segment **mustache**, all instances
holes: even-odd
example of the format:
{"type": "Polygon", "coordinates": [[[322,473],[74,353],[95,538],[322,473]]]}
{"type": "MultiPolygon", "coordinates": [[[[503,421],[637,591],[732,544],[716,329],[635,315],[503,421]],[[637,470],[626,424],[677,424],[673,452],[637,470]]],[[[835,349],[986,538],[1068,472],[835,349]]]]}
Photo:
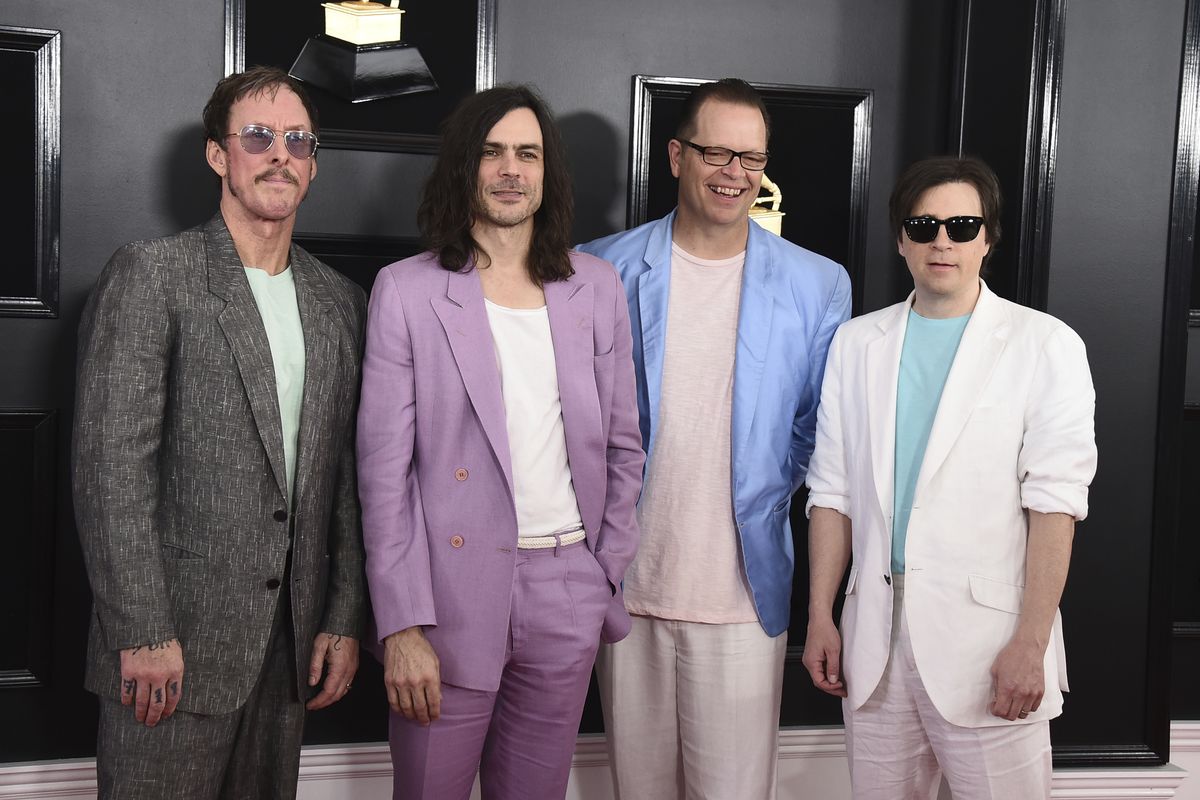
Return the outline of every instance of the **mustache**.
{"type": "Polygon", "coordinates": [[[523,193],[527,192],[527,187],[518,180],[514,179],[500,181],[487,186],[487,191],[519,191],[523,193]]]}
{"type": "Polygon", "coordinates": [[[294,185],[298,185],[298,179],[291,171],[281,167],[275,167],[263,172],[255,178],[255,182],[259,182],[265,180],[277,177],[281,177],[294,185]]]}

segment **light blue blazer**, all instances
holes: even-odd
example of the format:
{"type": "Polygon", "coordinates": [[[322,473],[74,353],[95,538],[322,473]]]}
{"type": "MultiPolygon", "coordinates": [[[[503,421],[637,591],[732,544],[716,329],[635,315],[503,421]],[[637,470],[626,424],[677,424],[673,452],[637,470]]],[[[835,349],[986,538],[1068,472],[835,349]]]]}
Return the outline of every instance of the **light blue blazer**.
{"type": "MultiPolygon", "coordinates": [[[[732,492],[734,513],[750,587],[761,625],[773,637],[788,628],[794,556],[789,515],[791,496],[805,478],[814,443],[816,416],[828,346],[837,327],[850,316],[850,278],[841,266],[750,223],[739,311],[732,408],[732,492]]],[[[672,230],[675,212],[664,218],[578,247],[617,266],[629,301],[642,440],[649,464],[658,427],[670,281],[672,230]]]]}

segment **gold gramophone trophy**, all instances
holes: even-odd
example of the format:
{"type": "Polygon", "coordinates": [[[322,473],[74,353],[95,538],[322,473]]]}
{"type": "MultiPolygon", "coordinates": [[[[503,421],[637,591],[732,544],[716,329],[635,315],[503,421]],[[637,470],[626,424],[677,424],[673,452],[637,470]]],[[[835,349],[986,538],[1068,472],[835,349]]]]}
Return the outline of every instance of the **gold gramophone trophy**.
{"type": "Polygon", "coordinates": [[[781,236],[782,217],[786,214],[779,210],[782,202],[783,197],[781,189],[764,173],[761,182],[761,190],[769,193],[756,198],[749,211],[749,217],[769,232],[781,236]]]}
{"type": "Polygon", "coordinates": [[[402,16],[405,12],[399,8],[399,0],[390,0],[390,5],[368,0],[347,0],[343,2],[325,2],[325,33],[310,37],[289,71],[293,77],[331,92],[354,103],[407,94],[437,90],[437,84],[417,47],[405,43],[402,38],[402,16]]]}

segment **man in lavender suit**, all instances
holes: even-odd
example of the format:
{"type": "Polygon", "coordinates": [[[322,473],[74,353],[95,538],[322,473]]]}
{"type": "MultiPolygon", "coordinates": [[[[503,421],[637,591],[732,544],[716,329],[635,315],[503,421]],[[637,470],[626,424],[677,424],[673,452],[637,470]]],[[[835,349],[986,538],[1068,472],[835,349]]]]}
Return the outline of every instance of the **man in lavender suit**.
{"type": "Polygon", "coordinates": [[[544,102],[525,87],[499,87],[466,99],[446,122],[438,160],[426,187],[418,218],[430,251],[382,269],[371,296],[358,433],[358,460],[368,578],[391,713],[390,733],[396,798],[468,798],[477,769],[488,798],[563,798],[584,700],[598,644],[622,639],[631,628],[619,588],[638,539],[634,510],[644,460],[639,433],[627,303],[615,270],[601,259],[569,251],[572,211],[571,187],[559,134],[544,102]]]}

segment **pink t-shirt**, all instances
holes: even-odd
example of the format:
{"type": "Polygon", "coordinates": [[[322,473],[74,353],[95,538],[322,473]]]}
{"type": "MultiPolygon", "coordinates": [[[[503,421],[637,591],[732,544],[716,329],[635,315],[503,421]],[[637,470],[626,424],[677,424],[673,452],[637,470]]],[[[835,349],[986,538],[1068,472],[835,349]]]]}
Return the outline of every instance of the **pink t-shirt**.
{"type": "Polygon", "coordinates": [[[626,575],[624,586],[626,606],[631,613],[666,619],[708,623],[741,623],[758,621],[746,580],[732,505],[731,472],[731,419],[735,348],[744,254],[716,261],[695,258],[673,244],[660,407],[655,442],[638,511],[642,537],[637,555],[626,575]]]}

